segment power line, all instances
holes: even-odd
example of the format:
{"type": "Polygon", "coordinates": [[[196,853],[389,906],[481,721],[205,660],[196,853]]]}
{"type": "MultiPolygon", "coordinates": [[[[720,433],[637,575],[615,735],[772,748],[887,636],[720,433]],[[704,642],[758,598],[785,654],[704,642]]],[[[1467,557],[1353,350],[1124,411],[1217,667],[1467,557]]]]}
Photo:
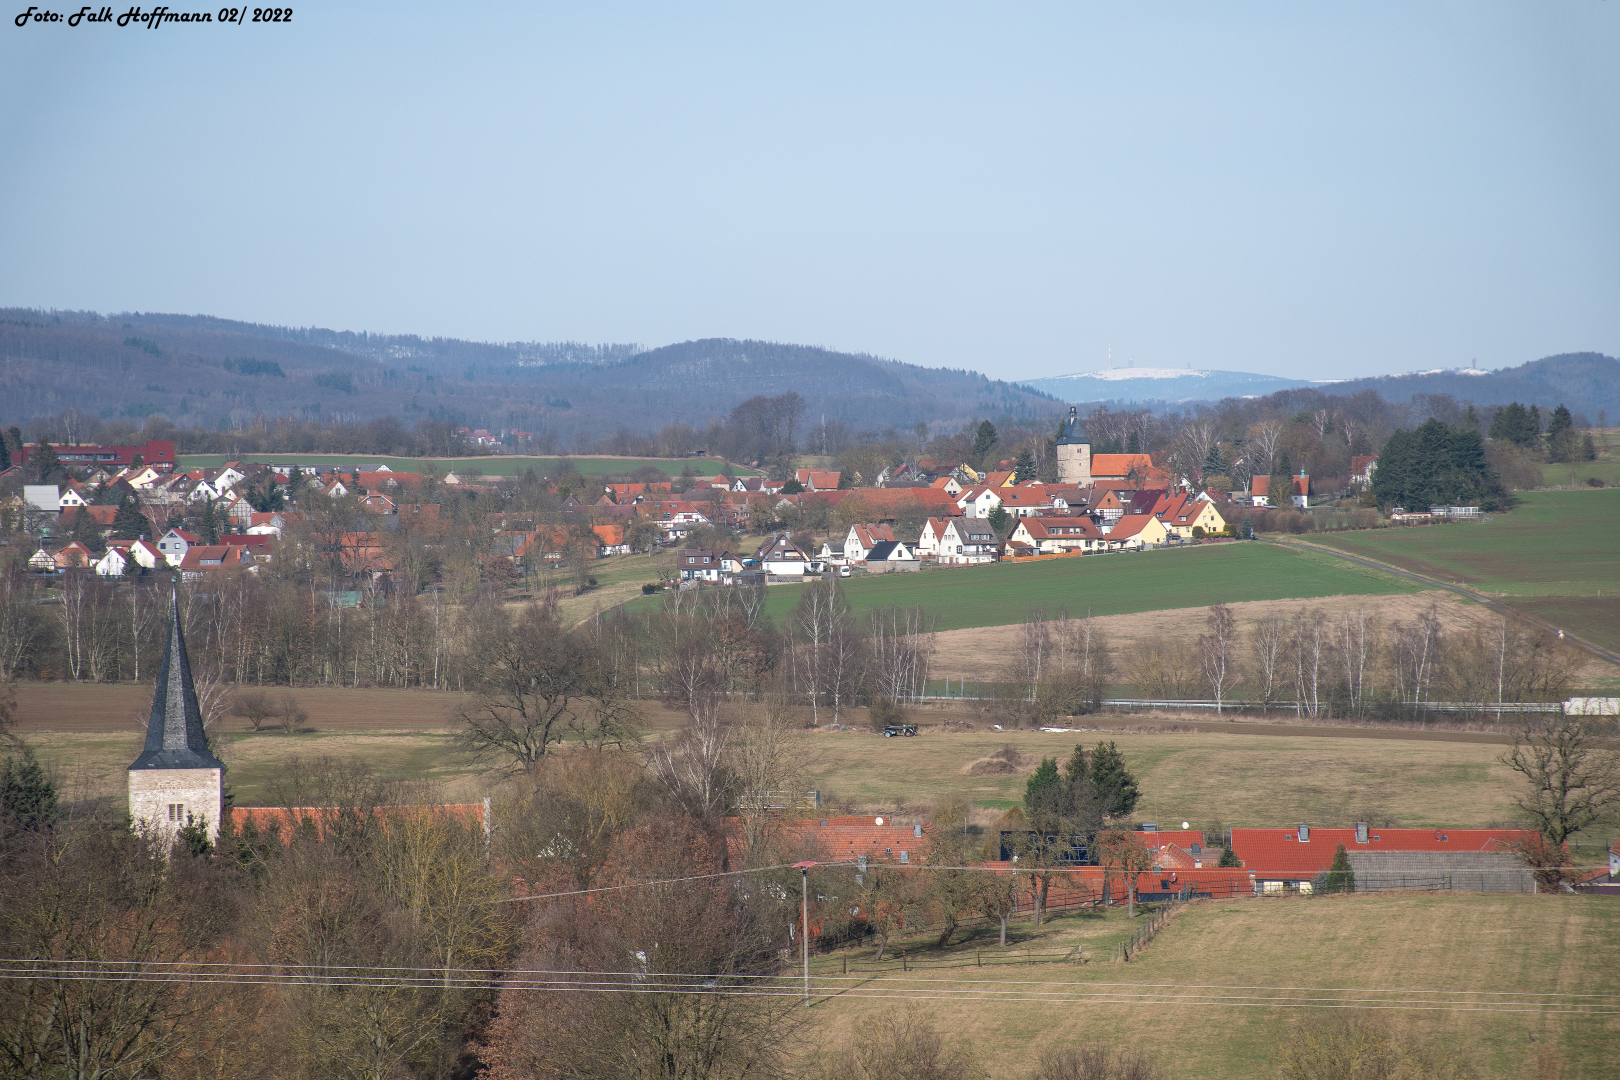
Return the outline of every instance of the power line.
{"type": "MultiPolygon", "coordinates": [[[[817,976],[814,989],[821,995],[901,999],[1164,1005],[1225,1005],[1237,1007],[1355,1007],[1410,1011],[1524,1012],[1597,1016],[1620,1015],[1620,999],[1612,995],[1552,992],[1403,989],[1206,984],[958,979],[907,975],[893,980],[900,985],[873,986],[873,978],[893,977],[891,972],[872,976],[817,976]]],[[[116,962],[0,959],[0,980],[58,979],[62,981],[424,990],[499,988],[535,992],[670,992],[722,996],[795,997],[800,993],[795,975],[702,974],[657,972],[584,972],[531,969],[513,970],[342,965],[286,965],[300,973],[281,974],[271,970],[278,965],[162,962],[149,965],[172,970],[153,971],[115,967],[116,962]],[[173,971],[190,966],[255,970],[173,971]],[[361,971],[383,971],[389,976],[364,977],[361,971]],[[401,972],[422,972],[414,977],[399,977],[401,972]]]]}
{"type": "MultiPolygon", "coordinates": [[[[828,986],[817,982],[812,989],[820,997],[837,996],[889,1000],[925,1000],[963,1002],[970,995],[979,1001],[1067,1004],[1142,1005],[1157,1008],[1174,1005],[1279,1008],[1351,1008],[1411,1012],[1441,1011],[1554,1015],[1620,1016],[1620,1004],[1590,1004],[1573,1002],[1442,1000],[1402,1001],[1379,997],[1364,998],[1234,995],[1092,993],[1078,987],[1069,992],[1028,993],[1011,990],[988,995],[981,987],[956,991],[935,987],[828,986]]],[[[801,989],[787,980],[780,986],[728,986],[691,976],[673,984],[642,975],[621,982],[579,982],[503,983],[500,989],[517,991],[595,993],[676,993],[715,996],[799,999],[801,989]]],[[[63,977],[65,981],[136,982],[384,990],[489,989],[490,980],[466,983],[428,979],[409,981],[328,980],[255,978],[117,977],[80,973],[63,977]]],[[[0,975],[0,979],[36,978],[40,975],[0,975]]]]}
{"type": "MultiPolygon", "coordinates": [[[[461,975],[590,976],[635,978],[748,979],[763,980],[800,978],[797,974],[782,974],[651,972],[643,970],[585,971],[566,969],[476,968],[432,966],[181,961],[137,961],[121,960],[0,958],[0,965],[87,965],[122,966],[136,969],[215,968],[351,972],[370,971],[399,973],[422,972],[440,976],[447,971],[461,975]]],[[[1084,985],[1145,990],[1191,989],[1225,991],[1245,990],[1311,993],[1456,994],[1483,996],[1503,996],[1507,995],[1620,1000],[1620,995],[1595,993],[1429,989],[1402,987],[1303,986],[1260,984],[1205,984],[1170,982],[1096,981],[1084,985]]],[[[1070,980],[964,979],[907,975],[907,981],[961,984],[1034,986],[1049,985],[1076,985],[1070,980]]],[[[823,978],[857,981],[870,976],[828,976],[823,978]]]]}
{"type": "Polygon", "coordinates": [[[658,885],[680,883],[765,872],[780,869],[791,868],[793,864],[780,864],[771,866],[667,879],[655,879],[649,881],[540,894],[525,895],[496,901],[493,903],[509,903],[521,901],[562,897],[614,891],[658,885]]]}

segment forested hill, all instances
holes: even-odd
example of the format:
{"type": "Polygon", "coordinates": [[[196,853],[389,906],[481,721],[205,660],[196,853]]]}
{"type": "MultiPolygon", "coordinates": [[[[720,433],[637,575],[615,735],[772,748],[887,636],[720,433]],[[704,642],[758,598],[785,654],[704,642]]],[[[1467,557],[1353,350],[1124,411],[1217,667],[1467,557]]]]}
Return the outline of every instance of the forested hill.
{"type": "Polygon", "coordinates": [[[1002,415],[1045,416],[1059,410],[1053,398],[972,372],[929,368],[812,347],[713,338],[647,350],[629,344],[491,343],[260,325],[202,316],[139,313],[114,316],[0,308],[0,400],[7,417],[30,418],[75,409],[107,419],[164,415],[180,426],[225,430],[257,416],[360,422],[391,414],[408,424],[426,418],[479,427],[546,431],[566,440],[620,430],[647,435],[670,423],[701,424],[751,397],[797,391],[805,400],[807,417],[878,429],[1002,415]]]}
{"type": "Polygon", "coordinates": [[[1514,367],[1485,372],[1446,370],[1364,379],[1316,385],[1324,393],[1347,397],[1370,389],[1389,402],[1407,402],[1415,395],[1443,394],[1482,404],[1504,404],[1515,401],[1551,409],[1562,403],[1596,424],[1599,410],[1605,411],[1611,423],[1620,415],[1620,360],[1600,353],[1584,352],[1555,355],[1514,367]]]}

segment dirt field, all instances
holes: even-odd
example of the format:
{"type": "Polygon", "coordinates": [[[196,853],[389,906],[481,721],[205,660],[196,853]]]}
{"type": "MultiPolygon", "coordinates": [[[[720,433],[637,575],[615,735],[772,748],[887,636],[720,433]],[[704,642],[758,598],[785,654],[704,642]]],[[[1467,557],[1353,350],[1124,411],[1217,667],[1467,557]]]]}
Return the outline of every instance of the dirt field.
{"type": "MultiPolygon", "coordinates": [[[[152,703],[152,685],[119,684],[25,683],[17,688],[17,731],[27,736],[35,732],[141,732],[152,703]]],[[[446,728],[448,715],[463,701],[463,695],[432,691],[368,689],[315,688],[293,689],[299,704],[309,717],[308,728],[318,732],[401,731],[438,731],[446,728]]],[[[228,730],[245,726],[244,722],[230,716],[220,723],[228,730]]],[[[266,688],[272,696],[283,692],[282,688],[266,688]]]]}
{"type": "MultiPolygon", "coordinates": [[[[1397,621],[1412,622],[1433,603],[1447,631],[1466,634],[1476,623],[1494,618],[1491,612],[1441,589],[1406,595],[1335,596],[1312,600],[1253,601],[1229,605],[1245,631],[1273,611],[1289,616],[1301,610],[1319,612],[1329,617],[1360,608],[1372,613],[1387,626],[1397,621]]],[[[936,636],[934,678],[965,678],[971,681],[996,679],[1016,664],[1023,631],[1018,625],[940,631],[936,636]]],[[[1116,657],[1127,656],[1137,641],[1176,636],[1194,637],[1204,629],[1207,607],[1189,607],[1126,615],[1098,616],[1097,621],[1112,641],[1116,657]]],[[[1620,669],[1591,657],[1576,678],[1585,686],[1620,676],[1620,669]]]]}

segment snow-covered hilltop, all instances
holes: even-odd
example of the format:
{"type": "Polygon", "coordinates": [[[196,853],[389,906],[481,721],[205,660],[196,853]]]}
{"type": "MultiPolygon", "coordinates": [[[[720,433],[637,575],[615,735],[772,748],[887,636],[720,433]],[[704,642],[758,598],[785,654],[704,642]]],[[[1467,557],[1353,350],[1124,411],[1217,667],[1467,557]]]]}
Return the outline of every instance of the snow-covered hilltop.
{"type": "Polygon", "coordinates": [[[1158,401],[1171,402],[1261,396],[1285,389],[1311,385],[1311,382],[1250,373],[1191,369],[1124,367],[1038,379],[1020,380],[1020,384],[1073,402],[1114,401],[1124,403],[1158,401]]]}

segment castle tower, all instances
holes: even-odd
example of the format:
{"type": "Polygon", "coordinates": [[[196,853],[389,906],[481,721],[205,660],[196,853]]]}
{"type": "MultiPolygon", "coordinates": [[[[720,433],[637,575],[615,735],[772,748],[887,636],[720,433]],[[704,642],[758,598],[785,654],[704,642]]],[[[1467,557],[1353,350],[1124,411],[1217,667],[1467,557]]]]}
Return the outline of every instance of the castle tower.
{"type": "Polygon", "coordinates": [[[1057,442],[1056,450],[1059,479],[1060,483],[1090,487],[1093,483],[1091,463],[1091,447],[1082,430],[1075,406],[1071,406],[1068,420],[1057,442]]]}
{"type": "Polygon", "coordinates": [[[162,830],[171,837],[189,821],[206,829],[210,842],[217,839],[222,811],[222,784],[224,765],[209,750],[180,623],[177,596],[171,597],[171,621],[161,667],[158,675],[145,747],[128,771],[129,809],[137,827],[155,832],[162,830]]]}

